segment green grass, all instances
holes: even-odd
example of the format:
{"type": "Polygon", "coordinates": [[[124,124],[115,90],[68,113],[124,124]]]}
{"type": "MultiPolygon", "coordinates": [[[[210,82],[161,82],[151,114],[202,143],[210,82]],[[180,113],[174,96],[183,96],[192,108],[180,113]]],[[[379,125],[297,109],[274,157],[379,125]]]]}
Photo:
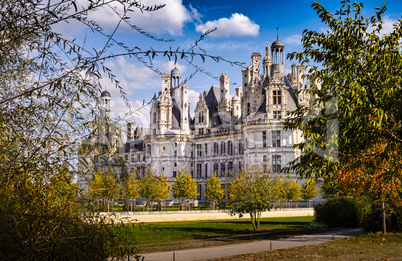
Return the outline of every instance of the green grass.
{"type": "Polygon", "coordinates": [[[215,245],[219,245],[231,243],[237,243],[251,240],[282,237],[296,232],[285,231],[289,230],[302,228],[306,225],[313,221],[314,217],[292,217],[288,218],[276,218],[262,219],[258,231],[253,231],[250,219],[215,221],[185,222],[171,222],[134,225],[131,228],[136,236],[134,245],[138,245],[138,252],[161,251],[197,247],[215,245]],[[239,235],[248,235],[244,237],[224,238],[221,237],[231,237],[239,235]],[[263,232],[276,232],[267,234],[263,232]]]}
{"type": "Polygon", "coordinates": [[[235,260],[239,261],[250,260],[288,260],[317,260],[321,261],[331,260],[336,261],[379,260],[402,260],[402,233],[389,233],[385,236],[381,233],[380,233],[355,236],[347,239],[333,241],[318,245],[300,247],[296,248],[265,252],[255,254],[239,255],[213,260],[235,260]]]}

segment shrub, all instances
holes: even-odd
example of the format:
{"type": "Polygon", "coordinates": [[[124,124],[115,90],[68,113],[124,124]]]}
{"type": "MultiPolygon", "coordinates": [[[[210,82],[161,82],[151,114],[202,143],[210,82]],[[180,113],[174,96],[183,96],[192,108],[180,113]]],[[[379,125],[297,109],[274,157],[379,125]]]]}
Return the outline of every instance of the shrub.
{"type": "Polygon", "coordinates": [[[360,226],[361,217],[361,213],[360,208],[357,202],[354,198],[348,197],[339,197],[335,198],[331,198],[324,202],[314,207],[315,211],[315,218],[316,222],[324,223],[329,226],[356,227],[360,226]]]}
{"type": "MultiPolygon", "coordinates": [[[[367,232],[371,232],[382,231],[382,217],[381,202],[370,204],[363,216],[362,223],[362,228],[367,232]]],[[[386,227],[387,231],[399,232],[402,231],[402,206],[386,206],[386,227]]]]}

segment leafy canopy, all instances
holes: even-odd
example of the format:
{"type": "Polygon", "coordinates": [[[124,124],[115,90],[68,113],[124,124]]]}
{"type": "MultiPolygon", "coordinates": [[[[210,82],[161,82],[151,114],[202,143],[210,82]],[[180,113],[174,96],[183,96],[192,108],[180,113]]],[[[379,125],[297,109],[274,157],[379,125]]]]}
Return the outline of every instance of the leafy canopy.
{"type": "MultiPolygon", "coordinates": [[[[347,173],[351,180],[365,180],[365,182],[348,183],[362,194],[367,193],[373,195],[383,189],[389,189],[385,186],[380,189],[381,183],[389,184],[400,202],[401,191],[398,187],[402,176],[401,169],[402,113],[402,87],[402,60],[401,51],[402,21],[398,20],[389,34],[383,34],[383,16],[386,10],[386,3],[376,8],[376,12],[372,17],[364,18],[362,14],[363,3],[341,1],[341,8],[334,15],[316,1],[312,6],[328,29],[324,32],[304,30],[302,38],[304,51],[289,54],[288,58],[295,59],[310,67],[307,79],[315,83],[307,91],[316,98],[310,107],[299,106],[286,121],[286,128],[302,130],[303,141],[295,146],[304,152],[300,157],[289,164],[288,169],[296,171],[301,177],[324,177],[330,181],[327,185],[333,184],[339,174],[347,173]],[[385,164],[387,168],[377,169],[385,164]]],[[[329,187],[325,189],[331,193],[329,187]]]]}

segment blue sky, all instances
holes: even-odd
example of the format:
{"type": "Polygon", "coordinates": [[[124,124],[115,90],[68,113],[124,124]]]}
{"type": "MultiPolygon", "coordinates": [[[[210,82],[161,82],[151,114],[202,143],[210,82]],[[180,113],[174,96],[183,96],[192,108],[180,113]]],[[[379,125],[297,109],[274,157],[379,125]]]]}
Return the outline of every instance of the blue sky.
{"type": "MultiPolygon", "coordinates": [[[[266,43],[275,41],[278,33],[285,46],[285,53],[303,50],[300,43],[301,35],[304,29],[320,31],[325,28],[315,11],[311,8],[312,0],[250,0],[246,1],[232,0],[189,0],[141,0],[145,5],[165,3],[165,7],[159,11],[142,13],[138,12],[129,15],[133,23],[157,37],[175,40],[168,43],[154,41],[143,36],[123,24],[116,33],[116,39],[123,42],[132,47],[137,46],[144,50],[151,48],[158,50],[174,49],[178,48],[186,50],[196,41],[204,30],[217,27],[218,29],[200,42],[200,46],[209,54],[223,57],[228,60],[244,62],[249,66],[251,52],[260,52],[264,57],[266,43]]],[[[161,89],[161,82],[160,75],[150,70],[136,60],[128,57],[122,57],[106,62],[117,76],[121,82],[133,108],[137,108],[141,105],[143,100],[148,101],[161,89]]],[[[241,85],[241,67],[222,62],[217,63],[210,61],[203,63],[196,58],[196,64],[209,73],[218,76],[223,72],[228,72],[231,81],[230,94],[233,95],[235,87],[241,85]]],[[[90,44],[97,48],[102,48],[106,40],[99,36],[93,34],[78,24],[60,25],[60,30],[82,42],[86,39],[86,45],[90,44]]],[[[217,80],[202,73],[198,73],[186,83],[190,90],[191,110],[194,110],[199,93],[210,88],[212,84],[219,85],[217,80]]],[[[402,0],[390,0],[384,19],[384,32],[392,31],[392,24],[402,16],[402,0]]],[[[118,21],[112,10],[104,8],[89,15],[110,33],[115,27],[118,21]]],[[[117,115],[122,116],[128,111],[123,102],[118,91],[109,80],[105,79],[101,82],[107,90],[112,93],[113,105],[112,109],[117,115]]],[[[360,0],[364,5],[363,13],[367,18],[375,13],[374,6],[381,6],[384,1],[370,0],[366,1],[360,0]]],[[[153,66],[164,72],[170,72],[175,65],[164,58],[158,57],[153,62],[153,66]]],[[[149,113],[148,107],[138,111],[133,120],[140,125],[148,125],[149,113]]],[[[182,73],[182,78],[186,78],[196,70],[185,61],[179,60],[176,66],[180,69],[182,73]]],[[[340,6],[340,0],[325,0],[319,2],[328,10],[335,12],[340,6]]],[[[124,51],[117,47],[108,50],[114,53],[124,51]]],[[[288,71],[292,62],[287,60],[285,64],[288,71]]]]}

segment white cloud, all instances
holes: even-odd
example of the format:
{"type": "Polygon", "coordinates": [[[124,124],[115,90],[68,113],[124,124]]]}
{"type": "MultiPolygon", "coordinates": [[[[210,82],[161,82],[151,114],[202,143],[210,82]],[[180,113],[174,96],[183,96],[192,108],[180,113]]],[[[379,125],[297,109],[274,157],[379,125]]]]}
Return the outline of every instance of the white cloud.
{"type": "Polygon", "coordinates": [[[193,90],[189,89],[188,93],[188,97],[190,102],[190,116],[193,117],[194,117],[194,111],[198,101],[199,97],[200,94],[197,92],[193,90]]]}
{"type": "MultiPolygon", "coordinates": [[[[117,61],[118,66],[120,67],[119,70],[123,75],[125,80],[129,82],[148,83],[153,81],[158,78],[156,73],[144,66],[140,67],[136,66],[135,64],[129,63],[127,62],[125,58],[121,57],[119,57],[117,61]]],[[[145,88],[149,88],[145,85],[141,85],[145,88]]]]}
{"type": "Polygon", "coordinates": [[[384,16],[383,21],[383,27],[381,31],[381,35],[388,34],[392,32],[394,30],[393,25],[398,22],[395,18],[395,20],[392,19],[388,16],[384,16]]]}
{"type": "Polygon", "coordinates": [[[283,39],[284,44],[287,45],[301,45],[301,34],[293,34],[295,35],[291,35],[283,39]]]}
{"type": "Polygon", "coordinates": [[[190,14],[193,19],[194,20],[198,22],[198,23],[202,23],[201,18],[204,16],[199,12],[198,11],[198,10],[190,4],[189,7],[191,11],[190,14]]]}
{"type": "MultiPolygon", "coordinates": [[[[189,12],[182,4],[182,0],[143,0],[140,2],[146,6],[152,6],[166,4],[163,8],[156,11],[145,11],[141,12],[139,9],[133,8],[134,12],[129,12],[126,16],[130,17],[130,23],[135,25],[145,31],[152,33],[168,33],[172,35],[178,35],[182,34],[184,24],[191,21],[191,17],[189,12]]],[[[113,30],[119,21],[120,19],[116,14],[114,10],[121,12],[123,11],[122,5],[118,4],[114,4],[113,6],[100,8],[95,12],[90,13],[90,17],[99,22],[103,29],[113,30]]],[[[129,29],[128,25],[124,23],[121,24],[121,29],[129,29]]]]}
{"type": "Polygon", "coordinates": [[[212,29],[217,28],[217,30],[210,35],[217,37],[242,36],[257,36],[259,33],[260,26],[251,21],[248,17],[238,13],[234,13],[230,18],[222,18],[218,20],[210,21],[206,22],[205,24],[201,24],[196,26],[196,31],[204,33],[205,32],[212,29]]]}

